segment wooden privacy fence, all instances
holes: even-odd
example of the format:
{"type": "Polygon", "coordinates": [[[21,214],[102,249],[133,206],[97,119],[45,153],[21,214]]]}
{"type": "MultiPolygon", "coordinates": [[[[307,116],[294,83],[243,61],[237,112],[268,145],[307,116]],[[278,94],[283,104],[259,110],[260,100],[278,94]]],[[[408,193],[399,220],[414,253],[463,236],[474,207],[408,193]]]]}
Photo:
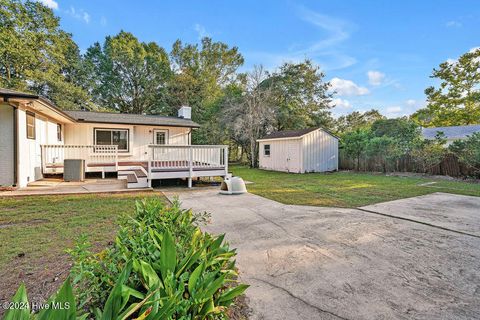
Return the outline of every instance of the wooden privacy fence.
{"type": "MultiPolygon", "coordinates": [[[[371,157],[363,156],[360,158],[358,171],[380,172],[385,170],[388,172],[408,172],[425,173],[433,175],[444,175],[454,177],[459,177],[470,176],[474,174],[473,169],[470,168],[461,163],[457,157],[453,154],[447,153],[439,163],[424,170],[423,166],[416,161],[412,156],[406,155],[396,160],[389,161],[386,163],[384,168],[383,160],[379,157],[371,157]]],[[[346,157],[344,150],[340,149],[339,155],[340,161],[339,166],[340,170],[357,170],[357,159],[350,156],[346,157]]]]}

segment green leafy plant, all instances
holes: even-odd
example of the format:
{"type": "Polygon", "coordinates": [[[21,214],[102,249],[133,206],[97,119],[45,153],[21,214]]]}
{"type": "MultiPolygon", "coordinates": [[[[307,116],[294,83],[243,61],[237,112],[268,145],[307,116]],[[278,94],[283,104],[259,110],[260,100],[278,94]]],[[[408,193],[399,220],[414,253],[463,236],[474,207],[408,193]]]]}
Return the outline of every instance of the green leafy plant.
{"type": "Polygon", "coordinates": [[[174,319],[225,319],[227,307],[233,303],[234,299],[245,291],[247,285],[238,285],[236,281],[237,275],[233,258],[236,254],[224,240],[224,235],[214,236],[201,231],[198,225],[209,217],[204,214],[198,215],[188,210],[182,210],[177,200],[169,207],[154,199],[137,203],[133,216],[124,216],[114,245],[98,254],[92,254],[87,239],[81,236],[79,242],[70,253],[75,261],[72,273],[81,308],[88,312],[99,314],[99,306],[106,305],[109,299],[108,292],[112,292],[129,261],[132,261],[133,271],[125,280],[123,289],[128,291],[132,297],[147,299],[139,309],[138,314],[146,314],[145,319],[156,319],[152,314],[164,313],[161,319],[169,319],[166,315],[171,313],[174,319]]]}

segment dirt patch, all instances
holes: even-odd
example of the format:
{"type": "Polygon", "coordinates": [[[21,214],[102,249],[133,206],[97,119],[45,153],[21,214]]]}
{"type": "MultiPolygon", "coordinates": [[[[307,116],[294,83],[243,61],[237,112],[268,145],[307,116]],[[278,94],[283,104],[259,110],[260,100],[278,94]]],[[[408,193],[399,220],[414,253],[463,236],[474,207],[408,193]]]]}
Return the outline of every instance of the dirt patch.
{"type": "Polygon", "coordinates": [[[248,298],[244,295],[238,297],[235,301],[234,305],[230,308],[227,314],[231,320],[247,320],[251,314],[252,310],[251,309],[248,305],[248,298]]]}
{"type": "MultiPolygon", "coordinates": [[[[28,297],[30,302],[41,303],[45,302],[51,294],[57,290],[66,278],[72,265],[70,258],[67,254],[53,258],[49,257],[44,257],[36,261],[32,265],[32,261],[20,253],[16,258],[11,261],[11,266],[5,270],[0,270],[0,279],[2,279],[2,284],[0,290],[0,302],[6,301],[10,301],[20,284],[24,283],[27,289],[28,297]]],[[[0,307],[0,317],[5,311],[0,307]]]]}

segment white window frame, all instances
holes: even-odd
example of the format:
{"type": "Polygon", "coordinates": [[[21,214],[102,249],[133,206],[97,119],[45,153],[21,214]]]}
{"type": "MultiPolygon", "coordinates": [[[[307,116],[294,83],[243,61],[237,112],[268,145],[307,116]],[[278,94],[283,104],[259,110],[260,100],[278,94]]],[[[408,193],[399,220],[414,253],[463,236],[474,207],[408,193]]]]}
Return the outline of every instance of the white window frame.
{"type": "Polygon", "coordinates": [[[59,123],[57,123],[57,140],[58,142],[62,142],[63,140],[63,125],[59,123]]]}
{"type": "Polygon", "coordinates": [[[25,117],[26,125],[26,135],[27,139],[36,140],[36,114],[30,111],[26,111],[26,119],[25,117]],[[33,119],[33,123],[31,124],[27,123],[29,119],[33,119]],[[32,130],[32,135],[29,134],[29,128],[33,129],[32,130]]]}
{"type": "Polygon", "coordinates": [[[263,155],[266,157],[270,157],[271,153],[271,144],[264,144],[263,147],[263,155]],[[266,153],[266,148],[268,145],[268,156],[266,153]]]}
{"type": "Polygon", "coordinates": [[[154,129],[153,132],[153,141],[154,145],[157,145],[157,133],[160,132],[166,133],[165,134],[165,144],[163,145],[168,145],[169,143],[169,131],[166,129],[154,129]]]}
{"type": "MultiPolygon", "coordinates": [[[[97,131],[111,131],[109,132],[118,131],[124,131],[128,134],[126,134],[127,140],[127,149],[118,149],[118,152],[121,152],[128,153],[130,149],[130,130],[126,128],[94,128],[94,144],[97,145],[97,131]]],[[[115,145],[113,143],[113,134],[111,134],[111,145],[115,145]]]]}

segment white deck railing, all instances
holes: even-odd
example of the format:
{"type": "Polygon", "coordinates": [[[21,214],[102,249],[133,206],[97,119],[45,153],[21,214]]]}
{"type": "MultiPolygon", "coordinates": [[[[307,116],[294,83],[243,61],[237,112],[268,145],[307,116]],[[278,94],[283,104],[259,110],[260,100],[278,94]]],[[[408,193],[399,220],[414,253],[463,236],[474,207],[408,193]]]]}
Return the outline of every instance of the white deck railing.
{"type": "Polygon", "coordinates": [[[215,168],[224,167],[228,162],[228,147],[223,145],[149,145],[151,150],[149,159],[151,163],[152,168],[159,169],[178,169],[194,167],[195,168],[215,168]]]}
{"type": "Polygon", "coordinates": [[[41,145],[42,169],[44,174],[53,173],[63,173],[64,159],[85,159],[86,171],[104,171],[104,167],[109,167],[116,171],[118,167],[118,147],[114,145],[41,145]],[[95,168],[102,168],[100,169],[93,169],[95,168]]]}
{"type": "Polygon", "coordinates": [[[228,146],[224,145],[149,145],[150,150],[149,155],[148,173],[150,178],[152,171],[165,171],[188,170],[190,173],[189,186],[191,183],[191,179],[194,170],[223,170],[226,174],[228,171],[228,146]]]}

